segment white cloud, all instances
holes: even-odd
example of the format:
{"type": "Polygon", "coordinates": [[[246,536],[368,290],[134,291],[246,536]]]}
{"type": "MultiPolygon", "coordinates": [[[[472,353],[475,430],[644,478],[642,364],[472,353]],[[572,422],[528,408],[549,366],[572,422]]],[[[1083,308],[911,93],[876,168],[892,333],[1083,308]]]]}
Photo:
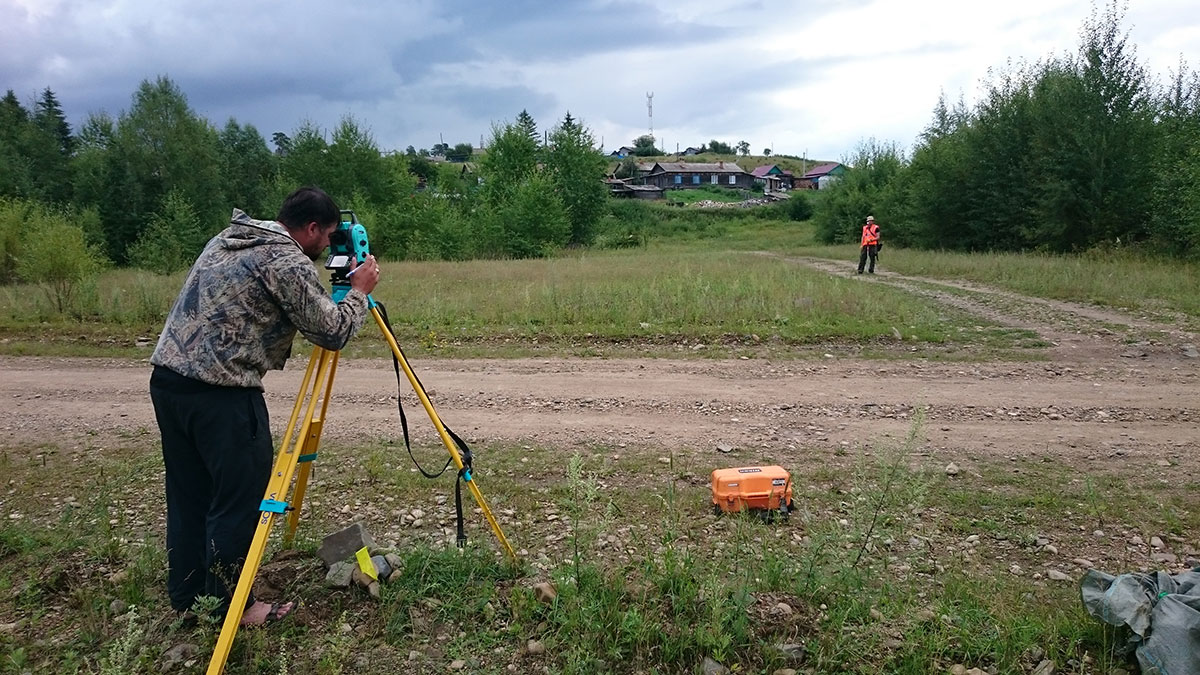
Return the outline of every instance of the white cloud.
{"type": "MultiPolygon", "coordinates": [[[[989,68],[1003,69],[1008,59],[1034,61],[1077,49],[1080,26],[1093,10],[1091,0],[1041,0],[1036,3],[978,3],[949,0],[847,0],[822,4],[720,0],[658,5],[616,0],[550,6],[530,0],[460,7],[425,0],[352,2],[224,0],[166,3],[147,0],[0,0],[0,84],[28,100],[46,86],[55,90],[74,123],[102,108],[114,114],[126,108],[139,81],[165,73],[180,85],[195,108],[218,125],[231,115],[263,132],[290,131],[306,118],[330,129],[349,112],[386,148],[427,147],[439,141],[478,143],[494,122],[511,120],[524,107],[547,129],[569,109],[612,149],[647,131],[645,93],[654,91],[654,128],[662,146],[672,149],[715,139],[783,152],[836,160],[870,137],[908,147],[928,121],[939,94],[972,103],[989,68]]],[[[1140,58],[1159,76],[1176,67],[1180,56],[1200,55],[1200,16],[1191,0],[1134,0],[1125,21],[1140,58]]]]}

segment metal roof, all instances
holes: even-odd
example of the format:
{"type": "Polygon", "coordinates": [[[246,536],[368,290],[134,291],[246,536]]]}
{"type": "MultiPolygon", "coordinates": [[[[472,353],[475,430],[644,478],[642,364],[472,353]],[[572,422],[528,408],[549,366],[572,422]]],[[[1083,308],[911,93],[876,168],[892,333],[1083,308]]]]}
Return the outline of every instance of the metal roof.
{"type": "Polygon", "coordinates": [[[833,170],[841,165],[836,162],[831,163],[826,163],[818,165],[809,170],[804,174],[803,178],[814,178],[829,174],[833,170]]]}
{"type": "Polygon", "coordinates": [[[666,172],[693,173],[747,173],[735,163],[731,162],[707,163],[669,162],[660,162],[655,164],[666,172]]]}

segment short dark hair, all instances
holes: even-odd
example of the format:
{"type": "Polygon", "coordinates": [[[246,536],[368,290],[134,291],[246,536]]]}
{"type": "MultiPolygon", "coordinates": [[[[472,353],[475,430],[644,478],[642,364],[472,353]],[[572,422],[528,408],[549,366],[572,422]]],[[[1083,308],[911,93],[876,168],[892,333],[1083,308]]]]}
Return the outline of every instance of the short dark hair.
{"type": "Polygon", "coordinates": [[[319,188],[309,186],[297,189],[284,200],[277,217],[278,221],[290,229],[295,229],[303,227],[310,222],[316,222],[323,226],[340,223],[340,210],[331,197],[319,188]]]}

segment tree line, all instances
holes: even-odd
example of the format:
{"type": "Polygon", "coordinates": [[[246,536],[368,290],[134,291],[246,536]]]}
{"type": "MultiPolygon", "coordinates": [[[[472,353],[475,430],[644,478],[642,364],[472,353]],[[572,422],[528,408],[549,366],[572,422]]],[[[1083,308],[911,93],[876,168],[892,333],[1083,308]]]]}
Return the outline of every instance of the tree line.
{"type": "Polygon", "coordinates": [[[1181,61],[1165,86],[1159,84],[1138,61],[1122,25],[1125,16],[1115,3],[1084,21],[1077,51],[1030,64],[1016,64],[990,74],[980,100],[969,110],[961,101],[949,106],[943,95],[909,159],[894,143],[865,141],[845,163],[853,167],[818,203],[815,218],[821,240],[828,242],[856,241],[865,215],[871,212],[884,226],[885,238],[898,244],[965,251],[1081,251],[1097,247],[1136,244],[1163,253],[1180,255],[1195,251],[1200,241],[1200,77],[1181,61]]]}
{"type": "Polygon", "coordinates": [[[38,270],[55,266],[37,256],[52,241],[59,261],[76,260],[77,274],[87,274],[104,265],[135,266],[166,274],[188,267],[210,237],[224,228],[234,206],[259,219],[273,219],[284,196],[299,185],[316,185],[327,191],[342,208],[354,209],[368,226],[375,254],[388,259],[450,259],[540,256],[561,247],[591,245],[605,210],[606,190],[601,180],[607,167],[590,131],[569,113],[543,135],[525,110],[512,122],[493,125],[490,148],[477,165],[436,161],[438,155],[464,161],[474,156],[471,144],[435,145],[432,151],[381,152],[369,131],[348,115],[330,132],[306,120],[289,134],[273,133],[274,151],[256,128],[232,118],[219,128],[194,112],[181,88],[166,76],[140,82],[128,110],[114,118],[106,112],[90,113],[77,131],[72,129],[54,92],[47,88],[31,106],[25,107],[10,89],[0,101],[0,284],[17,281],[53,283],[38,270]]]}

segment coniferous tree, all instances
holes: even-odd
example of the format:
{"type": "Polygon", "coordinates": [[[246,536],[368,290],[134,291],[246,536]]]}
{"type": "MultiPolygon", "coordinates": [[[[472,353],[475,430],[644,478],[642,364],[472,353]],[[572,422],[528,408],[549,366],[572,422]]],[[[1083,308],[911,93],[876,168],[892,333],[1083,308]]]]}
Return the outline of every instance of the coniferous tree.
{"type": "Polygon", "coordinates": [[[551,132],[545,158],[546,169],[565,208],[571,227],[570,244],[580,246],[591,244],[595,235],[595,228],[605,208],[607,195],[603,180],[607,161],[595,147],[595,140],[591,133],[568,112],[561,123],[551,132]]]}
{"type": "Polygon", "coordinates": [[[516,124],[530,139],[536,145],[541,145],[541,138],[534,120],[527,110],[523,109],[518,115],[516,119],[516,124]]]}

